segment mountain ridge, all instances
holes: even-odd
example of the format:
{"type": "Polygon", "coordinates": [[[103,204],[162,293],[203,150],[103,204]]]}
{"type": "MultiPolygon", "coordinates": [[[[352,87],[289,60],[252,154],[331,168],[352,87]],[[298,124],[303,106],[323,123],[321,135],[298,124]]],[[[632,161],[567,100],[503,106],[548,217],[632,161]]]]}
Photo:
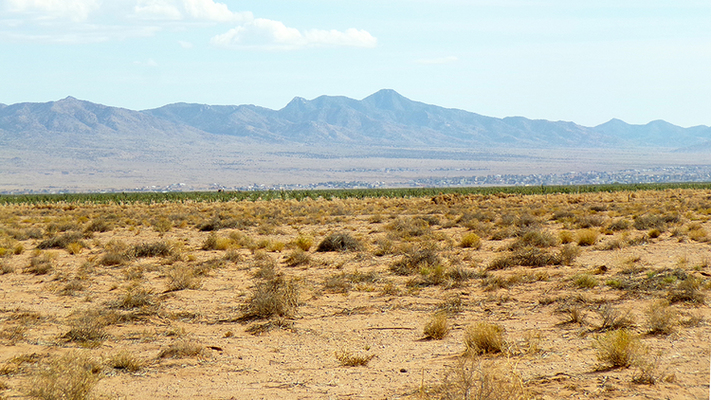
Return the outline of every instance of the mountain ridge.
{"type": "Polygon", "coordinates": [[[643,125],[632,125],[615,118],[594,127],[587,127],[568,121],[552,121],[519,117],[494,118],[455,108],[446,108],[408,99],[391,89],[383,89],[360,100],[339,96],[320,96],[312,100],[296,97],[279,110],[252,105],[213,105],[179,102],[152,109],[137,111],[94,103],[69,96],[61,100],[41,103],[0,104],[0,140],[11,143],[13,136],[48,137],[79,136],[90,146],[91,138],[113,140],[162,138],[176,143],[182,141],[218,140],[226,135],[251,143],[317,145],[436,148],[493,148],[502,147],[527,148],[605,148],[612,147],[693,149],[696,145],[705,150],[711,139],[711,128],[703,125],[683,128],[658,119],[643,125]]]}

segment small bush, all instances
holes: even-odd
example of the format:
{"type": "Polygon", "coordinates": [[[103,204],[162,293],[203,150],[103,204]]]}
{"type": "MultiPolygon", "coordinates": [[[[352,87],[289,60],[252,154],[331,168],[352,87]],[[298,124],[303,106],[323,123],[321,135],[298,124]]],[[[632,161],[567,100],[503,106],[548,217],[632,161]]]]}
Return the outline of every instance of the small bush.
{"type": "Polygon", "coordinates": [[[162,242],[148,243],[144,243],[136,245],[132,247],[129,253],[132,256],[136,258],[153,257],[167,257],[173,255],[173,251],[172,246],[165,242],[161,241],[162,242]]]}
{"type": "Polygon", "coordinates": [[[465,357],[449,370],[441,383],[430,387],[421,386],[416,397],[423,400],[452,400],[456,399],[477,400],[524,400],[529,399],[529,395],[525,389],[523,380],[511,367],[505,368],[494,361],[487,361],[470,357],[465,357]]]}
{"type": "Polygon", "coordinates": [[[598,237],[599,235],[597,231],[593,229],[585,229],[578,232],[576,236],[576,240],[579,246],[591,246],[597,243],[598,237]]]}
{"type": "Polygon", "coordinates": [[[99,261],[100,264],[106,266],[115,266],[120,265],[128,261],[129,257],[125,254],[111,251],[104,254],[99,261]]]}
{"type": "Polygon", "coordinates": [[[425,326],[423,331],[424,339],[442,340],[449,332],[448,319],[446,312],[440,312],[432,316],[425,326]]]}
{"type": "Polygon", "coordinates": [[[603,368],[626,368],[642,358],[645,350],[637,336],[626,329],[619,329],[605,334],[596,338],[594,344],[597,358],[603,368]]]}
{"type": "Polygon", "coordinates": [[[27,393],[31,397],[43,400],[83,400],[91,398],[91,393],[99,379],[100,366],[86,354],[74,351],[52,360],[32,377],[27,393]]]}
{"type": "Polygon", "coordinates": [[[346,350],[336,351],[335,355],[341,366],[351,367],[362,366],[366,366],[376,355],[359,354],[355,354],[346,350]]]}
{"type": "Polygon", "coordinates": [[[86,310],[88,311],[77,312],[72,315],[69,322],[70,330],[62,336],[68,341],[75,342],[86,345],[90,347],[97,345],[109,336],[104,329],[110,323],[99,310],[86,310]]]}
{"type": "Polygon", "coordinates": [[[68,232],[59,236],[55,236],[51,238],[45,240],[41,242],[36,247],[40,249],[45,249],[54,248],[63,249],[67,247],[70,243],[79,242],[83,239],[83,235],[78,232],[68,232]]]}
{"type": "Polygon", "coordinates": [[[156,305],[154,297],[151,290],[138,285],[131,285],[116,303],[115,306],[122,309],[127,310],[138,308],[152,307],[156,305]]]}
{"type": "Polygon", "coordinates": [[[572,244],[562,246],[560,250],[558,259],[562,265],[572,265],[577,257],[581,254],[581,250],[579,247],[572,244]]]}
{"type": "Polygon", "coordinates": [[[574,240],[574,236],[572,232],[570,231],[563,231],[559,232],[559,238],[562,244],[568,244],[573,242],[574,240]]]}
{"type": "Polygon", "coordinates": [[[268,280],[273,279],[276,275],[276,261],[269,255],[264,251],[257,251],[254,255],[254,261],[253,266],[256,270],[253,277],[268,280]]]}
{"type": "Polygon", "coordinates": [[[295,312],[298,306],[298,289],[295,283],[280,276],[276,276],[271,279],[257,284],[253,294],[242,307],[244,315],[240,318],[244,320],[257,319],[264,319],[272,317],[291,317],[295,312]]]}
{"type": "Polygon", "coordinates": [[[480,249],[482,245],[481,240],[481,239],[477,234],[473,233],[468,233],[461,239],[460,246],[464,248],[467,248],[480,249]]]}
{"type": "Polygon", "coordinates": [[[639,216],[635,217],[633,225],[638,230],[647,230],[656,228],[657,229],[664,230],[665,226],[665,222],[664,219],[656,215],[648,215],[639,216]]]}
{"type": "Polygon", "coordinates": [[[404,238],[420,237],[431,233],[430,224],[429,222],[421,218],[399,218],[384,227],[397,237],[404,238]]]}
{"type": "Polygon", "coordinates": [[[53,258],[48,254],[43,254],[34,256],[30,260],[29,266],[24,269],[24,272],[29,273],[36,275],[43,275],[47,274],[53,270],[53,258]]]}
{"type": "Polygon", "coordinates": [[[506,348],[506,343],[503,336],[504,330],[500,325],[481,322],[466,328],[464,340],[467,354],[475,355],[480,354],[492,354],[504,352],[506,348]]]}
{"type": "Polygon", "coordinates": [[[486,267],[488,271],[506,269],[518,265],[522,266],[539,267],[550,265],[560,265],[562,261],[560,255],[550,253],[544,250],[534,247],[529,246],[517,250],[510,254],[496,258],[486,267]]]}
{"type": "Polygon", "coordinates": [[[630,221],[629,221],[625,219],[618,219],[620,220],[613,221],[607,228],[612,231],[624,231],[630,229],[631,225],[630,221]]]}
{"type": "Polygon", "coordinates": [[[575,286],[579,288],[590,289],[595,287],[599,284],[597,280],[594,276],[587,274],[581,274],[573,277],[573,282],[575,286]]]}
{"type": "Polygon", "coordinates": [[[667,298],[670,303],[686,302],[698,304],[703,304],[705,301],[705,296],[701,290],[701,280],[692,276],[688,276],[687,278],[678,283],[676,287],[668,292],[667,298]]]}
{"type": "Polygon", "coordinates": [[[391,264],[390,269],[392,272],[398,275],[410,275],[417,272],[423,268],[432,268],[440,265],[441,261],[436,249],[428,246],[428,247],[417,248],[406,254],[400,259],[391,264]]]}
{"type": "Polygon", "coordinates": [[[161,350],[156,358],[162,359],[165,358],[177,358],[198,357],[203,355],[206,347],[196,342],[184,340],[173,344],[161,350]]]}
{"type": "Polygon", "coordinates": [[[317,247],[316,251],[321,252],[327,252],[338,251],[342,252],[347,251],[355,251],[360,250],[362,246],[358,240],[354,238],[348,233],[339,233],[335,234],[332,234],[326,237],[317,247]]]}
{"type": "Polygon", "coordinates": [[[313,245],[313,238],[309,236],[306,236],[300,235],[294,240],[293,244],[299,249],[300,249],[305,252],[309,251],[310,249],[313,245]]]}
{"type": "Polygon", "coordinates": [[[554,236],[547,232],[535,230],[531,231],[527,231],[515,241],[511,244],[510,249],[513,250],[530,246],[542,248],[555,246],[558,244],[558,240],[554,236]]]}
{"type": "Polygon", "coordinates": [[[122,350],[112,355],[108,360],[108,364],[111,368],[123,371],[130,372],[136,372],[140,371],[143,367],[145,363],[141,359],[137,357],[132,353],[126,350],[122,350]]]}
{"type": "Polygon", "coordinates": [[[621,312],[621,311],[607,305],[605,305],[597,309],[601,319],[601,323],[599,329],[603,331],[612,330],[618,330],[624,328],[629,328],[634,325],[634,321],[630,315],[630,311],[621,312]]]}
{"type": "Polygon", "coordinates": [[[311,260],[310,255],[303,250],[297,249],[293,251],[286,257],[285,262],[287,266],[293,267],[301,265],[306,265],[310,264],[311,260]]]}
{"type": "Polygon", "coordinates": [[[69,244],[68,244],[65,249],[70,254],[75,255],[79,254],[83,251],[84,247],[84,245],[80,242],[73,242],[69,244]]]}
{"type": "Polygon", "coordinates": [[[671,307],[670,307],[668,302],[664,300],[660,300],[653,303],[647,308],[646,312],[648,331],[651,334],[660,334],[667,335],[672,333],[678,321],[678,316],[675,310],[671,307]]]}
{"type": "Polygon", "coordinates": [[[201,285],[201,282],[194,269],[190,265],[179,264],[169,269],[167,273],[168,280],[167,291],[175,291],[187,289],[199,289],[201,285]]]}
{"type": "Polygon", "coordinates": [[[99,218],[95,219],[84,228],[84,232],[85,234],[97,232],[107,232],[112,230],[112,226],[104,219],[99,218]]]}
{"type": "Polygon", "coordinates": [[[213,232],[211,232],[203,243],[202,250],[226,250],[235,244],[232,239],[223,237],[219,237],[213,232]]]}

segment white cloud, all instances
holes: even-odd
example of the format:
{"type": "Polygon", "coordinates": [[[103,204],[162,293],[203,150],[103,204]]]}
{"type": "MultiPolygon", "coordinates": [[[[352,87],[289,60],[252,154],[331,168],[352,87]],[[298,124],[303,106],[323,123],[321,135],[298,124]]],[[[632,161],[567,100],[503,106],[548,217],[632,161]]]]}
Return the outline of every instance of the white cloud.
{"type": "Polygon", "coordinates": [[[201,20],[206,20],[220,22],[239,22],[253,20],[252,12],[240,12],[238,13],[230,11],[226,5],[222,3],[216,3],[212,0],[183,0],[183,5],[187,14],[193,18],[201,20]]]}
{"type": "Polygon", "coordinates": [[[178,43],[182,48],[186,49],[190,49],[194,47],[194,45],[192,42],[184,41],[178,41],[178,43]]]}
{"type": "Polygon", "coordinates": [[[414,61],[419,64],[429,65],[433,65],[446,64],[453,63],[459,61],[459,58],[455,56],[450,56],[446,57],[426,59],[421,59],[414,61]]]}
{"type": "Polygon", "coordinates": [[[175,20],[190,19],[202,21],[223,22],[241,22],[250,21],[254,18],[251,12],[232,12],[224,3],[217,3],[212,0],[137,0],[137,4],[134,8],[135,15],[142,18],[151,19],[160,19],[175,20]]]}
{"type": "Polygon", "coordinates": [[[11,12],[28,13],[37,13],[46,18],[68,18],[74,21],[83,21],[87,19],[91,13],[99,9],[101,3],[97,0],[6,0],[6,9],[11,12]]]}
{"type": "MultiPolygon", "coordinates": [[[[224,3],[214,0],[0,0],[0,14],[0,38],[8,38],[12,40],[71,43],[84,43],[123,39],[127,37],[150,36],[163,29],[181,27],[185,29],[192,29],[215,24],[231,24],[236,27],[211,39],[210,43],[216,47],[270,49],[279,50],[315,47],[375,47],[378,40],[365,30],[349,29],[344,31],[315,29],[301,30],[287,26],[279,21],[262,18],[255,18],[251,12],[234,12],[224,3]],[[22,27],[15,30],[12,26],[22,27]]],[[[186,42],[178,42],[183,48],[191,48],[194,44],[186,42]]]]}
{"type": "Polygon", "coordinates": [[[183,18],[182,14],[172,1],[160,0],[139,0],[134,8],[134,11],[137,16],[148,19],[156,19],[179,20],[183,18]]]}
{"type": "Polygon", "coordinates": [[[335,30],[309,30],[302,33],[297,29],[285,26],[282,22],[259,18],[232,29],[225,33],[212,38],[211,44],[218,47],[233,48],[291,49],[297,49],[306,47],[323,46],[375,47],[378,40],[365,30],[349,29],[343,32],[335,30]]]}

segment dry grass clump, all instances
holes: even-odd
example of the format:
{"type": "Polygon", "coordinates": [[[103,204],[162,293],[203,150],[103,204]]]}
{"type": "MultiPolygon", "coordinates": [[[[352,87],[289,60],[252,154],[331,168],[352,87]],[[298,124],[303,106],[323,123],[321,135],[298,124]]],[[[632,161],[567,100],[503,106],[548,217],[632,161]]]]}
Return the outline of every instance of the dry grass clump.
{"type": "Polygon", "coordinates": [[[646,311],[646,320],[649,334],[658,334],[667,335],[673,333],[675,327],[678,323],[678,316],[676,311],[670,306],[668,301],[664,300],[658,300],[649,305],[646,311]]]}
{"type": "Polygon", "coordinates": [[[339,362],[341,366],[349,367],[366,366],[376,355],[360,354],[356,354],[344,349],[335,353],[335,356],[339,362]]]}
{"type": "Polygon", "coordinates": [[[509,247],[510,250],[513,250],[532,246],[542,248],[557,246],[558,242],[556,237],[548,232],[536,230],[532,230],[524,233],[513,242],[509,247]]]}
{"type": "Polygon", "coordinates": [[[188,265],[184,264],[179,264],[172,267],[167,271],[166,275],[168,279],[167,287],[166,291],[172,292],[187,289],[199,289],[202,284],[200,277],[196,273],[195,269],[188,265]]]}
{"type": "Polygon", "coordinates": [[[84,235],[96,232],[110,232],[113,228],[109,222],[102,218],[94,218],[84,229],[84,235]]]}
{"type": "Polygon", "coordinates": [[[259,282],[256,286],[253,294],[242,307],[243,313],[242,320],[263,319],[274,317],[291,317],[295,313],[298,306],[298,288],[295,282],[286,279],[282,276],[278,275],[268,280],[259,282]]]}
{"type": "Polygon", "coordinates": [[[615,308],[605,304],[598,309],[597,311],[601,319],[599,330],[603,331],[612,330],[617,330],[634,326],[634,321],[629,310],[623,312],[615,308]]]}
{"type": "Polygon", "coordinates": [[[202,356],[205,352],[205,348],[202,344],[188,340],[181,340],[161,350],[157,357],[158,359],[171,358],[180,358],[197,357],[202,356]]]}
{"type": "Polygon", "coordinates": [[[314,240],[313,238],[309,236],[299,235],[292,243],[296,248],[300,249],[305,252],[309,251],[313,245],[314,240]]]}
{"type": "Polygon", "coordinates": [[[614,221],[607,226],[607,229],[611,231],[625,231],[630,229],[631,228],[631,224],[629,220],[625,219],[619,219],[614,221]]]}
{"type": "Polygon", "coordinates": [[[135,284],[128,287],[124,293],[115,304],[115,307],[120,309],[129,310],[139,308],[146,308],[153,307],[157,305],[155,298],[151,290],[144,287],[139,284],[135,284]]]}
{"type": "Polygon", "coordinates": [[[449,332],[448,316],[446,312],[438,312],[429,319],[424,328],[423,331],[424,338],[430,340],[440,340],[447,336],[449,332]]]}
{"type": "Polygon", "coordinates": [[[669,291],[667,298],[670,303],[687,302],[697,304],[701,304],[705,303],[705,296],[702,292],[702,284],[701,280],[692,276],[688,276],[677,284],[676,287],[669,291]]]}
{"type": "Polygon", "coordinates": [[[362,247],[359,241],[348,233],[337,233],[329,235],[322,241],[318,244],[316,251],[319,252],[327,252],[338,251],[342,252],[347,251],[359,251],[362,247]]]}
{"type": "Polygon", "coordinates": [[[285,258],[285,262],[287,266],[293,267],[301,265],[307,265],[311,263],[311,257],[308,253],[298,247],[297,249],[293,251],[285,258]]]}
{"type": "Polygon", "coordinates": [[[481,238],[475,233],[469,233],[462,237],[460,243],[460,247],[465,248],[480,249],[482,245],[481,238]]]}
{"type": "Polygon", "coordinates": [[[22,272],[38,275],[44,275],[50,273],[53,269],[53,258],[50,254],[43,253],[32,256],[30,260],[30,264],[22,272]]]}
{"type": "Polygon", "coordinates": [[[144,368],[145,362],[132,353],[126,350],[121,350],[109,357],[107,361],[108,365],[112,368],[118,370],[129,372],[137,372],[144,368]]]}
{"type": "Polygon", "coordinates": [[[68,245],[72,243],[81,243],[83,236],[80,232],[67,232],[61,235],[52,237],[45,240],[41,242],[37,245],[37,248],[42,249],[56,248],[63,249],[67,248],[68,245]]]}
{"type": "Polygon", "coordinates": [[[602,369],[617,368],[626,368],[643,358],[646,353],[646,349],[642,344],[638,336],[626,329],[617,329],[595,338],[594,346],[596,351],[596,355],[602,369]]]}
{"type": "Polygon", "coordinates": [[[423,268],[434,268],[441,264],[441,260],[435,248],[431,246],[425,246],[423,247],[415,248],[390,265],[390,270],[397,275],[410,275],[417,272],[423,268]]]}
{"type": "Polygon", "coordinates": [[[84,352],[73,351],[50,361],[31,377],[26,393],[31,397],[43,400],[83,400],[92,398],[91,394],[99,379],[100,365],[84,352]]]}
{"type": "Polygon", "coordinates": [[[70,330],[62,336],[68,341],[79,343],[87,347],[93,347],[98,345],[109,336],[105,330],[105,326],[111,325],[107,315],[98,310],[85,310],[72,313],[69,319],[70,330]]]}
{"type": "Polygon", "coordinates": [[[483,354],[493,354],[505,352],[507,344],[504,338],[504,329],[500,325],[482,322],[467,327],[465,332],[464,341],[466,348],[466,354],[472,355],[483,354]]]}
{"type": "Polygon", "coordinates": [[[576,235],[576,241],[579,246],[591,246],[597,243],[599,235],[598,231],[593,229],[585,229],[580,231],[576,235]]]}
{"type": "Polygon", "coordinates": [[[420,217],[414,218],[399,218],[384,227],[394,236],[401,238],[409,238],[425,236],[431,233],[430,223],[426,220],[420,217]]]}
{"type": "Polygon", "coordinates": [[[133,257],[137,258],[152,257],[167,257],[173,255],[174,253],[172,246],[166,242],[162,241],[151,243],[142,243],[134,246],[129,250],[128,254],[133,257]]]}
{"type": "Polygon", "coordinates": [[[575,218],[575,224],[578,228],[585,229],[595,227],[599,227],[603,225],[605,221],[605,218],[599,215],[582,215],[575,218]]]}
{"type": "Polygon", "coordinates": [[[525,389],[523,380],[518,373],[510,367],[505,367],[499,362],[495,360],[489,361],[468,357],[464,357],[458,361],[456,365],[450,368],[441,383],[427,387],[422,384],[415,397],[424,400],[452,400],[456,399],[473,400],[522,400],[529,399],[529,395],[525,389]]]}
{"type": "Polygon", "coordinates": [[[598,279],[593,276],[589,274],[578,274],[580,275],[575,275],[572,279],[574,285],[579,288],[584,289],[590,289],[596,287],[598,284],[598,279]]]}
{"type": "Polygon", "coordinates": [[[529,246],[517,250],[510,254],[505,255],[492,260],[486,268],[487,271],[496,270],[501,270],[510,268],[516,266],[521,266],[540,267],[550,265],[560,265],[563,261],[563,260],[560,254],[551,253],[536,247],[529,246]]]}
{"type": "Polygon", "coordinates": [[[211,232],[203,243],[202,250],[226,250],[233,246],[234,246],[234,241],[230,238],[223,237],[219,237],[213,232],[211,232]]]}

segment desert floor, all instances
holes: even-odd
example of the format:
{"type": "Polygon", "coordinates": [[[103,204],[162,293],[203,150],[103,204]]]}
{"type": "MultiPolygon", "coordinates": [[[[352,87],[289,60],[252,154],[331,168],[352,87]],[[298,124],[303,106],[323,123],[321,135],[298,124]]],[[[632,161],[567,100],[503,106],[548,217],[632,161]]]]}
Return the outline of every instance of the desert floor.
{"type": "Polygon", "coordinates": [[[350,398],[611,399],[709,399],[710,356],[708,291],[711,286],[711,190],[668,190],[570,195],[444,195],[431,198],[182,203],[115,205],[73,204],[6,205],[0,208],[0,398],[205,399],[350,398]]]}

